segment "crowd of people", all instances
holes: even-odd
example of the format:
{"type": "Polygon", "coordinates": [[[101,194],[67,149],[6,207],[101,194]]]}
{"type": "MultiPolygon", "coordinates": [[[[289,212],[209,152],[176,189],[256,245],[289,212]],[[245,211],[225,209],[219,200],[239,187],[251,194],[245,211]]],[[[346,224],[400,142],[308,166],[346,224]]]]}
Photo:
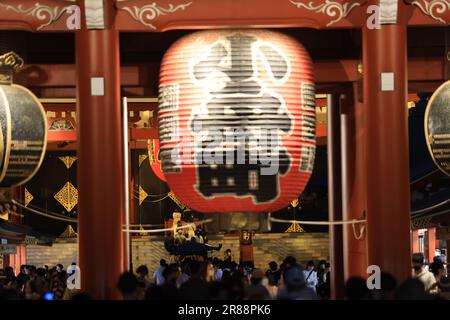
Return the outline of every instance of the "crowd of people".
{"type": "MultiPolygon", "coordinates": [[[[316,264],[312,260],[302,265],[292,256],[287,257],[279,264],[272,260],[265,271],[254,267],[250,264],[239,264],[233,261],[229,248],[223,260],[216,257],[203,260],[188,257],[177,263],[168,263],[162,258],[158,268],[151,275],[147,266],[141,265],[133,272],[125,272],[120,276],[117,286],[124,300],[299,300],[330,300],[331,265],[322,259],[316,264]]],[[[348,279],[345,286],[346,299],[353,300],[409,300],[450,299],[450,283],[444,263],[437,258],[430,264],[426,264],[423,254],[414,254],[412,258],[413,272],[411,278],[399,284],[393,276],[387,273],[381,273],[381,289],[369,289],[366,279],[355,277],[348,279]]],[[[87,294],[67,289],[66,284],[68,275],[61,264],[52,268],[29,266],[22,266],[20,273],[16,276],[10,267],[5,268],[5,276],[0,285],[0,299],[25,299],[29,300],[52,299],[91,299],[87,294]]]]}
{"type": "Polygon", "coordinates": [[[8,266],[4,270],[3,282],[0,279],[0,300],[18,300],[22,299],[29,300],[40,300],[44,299],[51,300],[56,300],[69,299],[68,295],[70,292],[67,288],[67,281],[68,275],[62,264],[59,264],[51,268],[47,266],[37,268],[35,265],[23,265],[20,267],[20,271],[16,276],[13,268],[8,266]]]}

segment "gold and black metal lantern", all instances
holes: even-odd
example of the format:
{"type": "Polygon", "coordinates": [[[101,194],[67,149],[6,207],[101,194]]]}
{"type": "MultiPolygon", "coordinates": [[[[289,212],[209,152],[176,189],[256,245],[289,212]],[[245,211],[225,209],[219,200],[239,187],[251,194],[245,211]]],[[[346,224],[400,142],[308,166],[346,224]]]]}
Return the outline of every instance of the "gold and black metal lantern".
{"type": "Polygon", "coordinates": [[[32,178],[39,168],[42,162],[45,153],[47,137],[47,121],[45,112],[43,107],[39,101],[31,91],[19,85],[13,84],[12,79],[12,72],[23,66],[23,61],[15,52],[10,52],[0,56],[0,124],[1,128],[0,133],[0,187],[5,188],[20,185],[32,178]]]}
{"type": "Polygon", "coordinates": [[[425,114],[425,132],[428,148],[435,163],[441,171],[450,176],[450,82],[449,80],[437,89],[430,99],[425,114]]]}

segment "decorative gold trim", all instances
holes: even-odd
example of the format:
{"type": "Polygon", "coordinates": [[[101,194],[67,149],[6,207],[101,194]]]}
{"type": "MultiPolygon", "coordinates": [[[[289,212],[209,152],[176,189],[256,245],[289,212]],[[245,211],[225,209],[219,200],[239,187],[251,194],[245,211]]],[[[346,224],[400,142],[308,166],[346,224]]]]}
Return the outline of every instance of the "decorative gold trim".
{"type": "Polygon", "coordinates": [[[141,185],[139,185],[139,205],[141,205],[144,200],[148,197],[148,195],[144,189],[143,189],[141,185]]]}
{"type": "Polygon", "coordinates": [[[176,203],[179,208],[183,210],[187,208],[176,196],[172,191],[170,191],[167,196],[170,198],[176,203]]]}
{"type": "Polygon", "coordinates": [[[151,4],[145,5],[141,7],[136,6],[130,7],[126,6],[122,7],[119,7],[119,10],[123,10],[130,14],[133,19],[150,28],[156,30],[157,28],[149,22],[155,20],[158,16],[173,13],[179,10],[183,10],[187,7],[191,5],[193,1],[187,3],[174,6],[173,4],[168,4],[168,8],[164,8],[160,6],[154,2],[151,4]]]}
{"type": "Polygon", "coordinates": [[[144,154],[140,154],[142,155],[139,155],[139,167],[140,167],[145,159],[147,159],[148,156],[144,154]]]}
{"type": "Polygon", "coordinates": [[[29,204],[34,198],[30,192],[25,188],[24,191],[25,189],[25,194],[24,198],[25,202],[24,203],[25,207],[28,207],[29,204]]]}
{"type": "Polygon", "coordinates": [[[70,169],[73,164],[77,159],[77,157],[71,156],[62,156],[58,158],[65,164],[65,165],[67,169],[70,169]]]}
{"type": "Polygon", "coordinates": [[[304,233],[305,231],[297,222],[293,222],[290,227],[284,232],[286,233],[304,233]]]}
{"type": "Polygon", "coordinates": [[[55,199],[69,212],[77,205],[78,201],[78,192],[76,188],[69,182],[67,182],[54,196],[55,199]]]}
{"type": "MultiPolygon", "coordinates": [[[[0,124],[0,168],[2,168],[4,159],[5,159],[5,146],[3,140],[3,130],[2,126],[6,124],[0,124]]],[[[1,178],[0,181],[1,183],[1,178]]],[[[1,94],[0,96],[1,98],[1,94]]]]}
{"type": "Polygon", "coordinates": [[[59,237],[60,238],[66,239],[69,238],[77,238],[78,234],[75,231],[71,225],[68,225],[65,230],[59,237]]]}
{"type": "Polygon", "coordinates": [[[317,13],[323,13],[331,17],[337,17],[328,23],[327,27],[338,22],[347,17],[352,10],[357,7],[362,5],[359,3],[353,3],[349,2],[341,3],[335,1],[325,0],[326,1],[315,6],[314,1],[310,1],[306,4],[302,2],[297,2],[290,0],[290,2],[298,8],[303,8],[310,11],[313,11],[317,13]]]}
{"type": "Polygon", "coordinates": [[[32,16],[40,21],[44,21],[44,23],[38,26],[36,30],[38,31],[48,26],[56,21],[67,11],[69,7],[62,7],[57,6],[55,7],[51,7],[46,5],[42,5],[37,2],[33,7],[28,8],[24,8],[22,3],[16,6],[8,4],[4,4],[0,3],[0,7],[4,8],[8,11],[10,10],[16,13],[24,15],[32,16]]]}
{"type": "Polygon", "coordinates": [[[444,24],[448,24],[448,22],[435,14],[442,14],[450,10],[450,1],[448,0],[415,0],[417,1],[412,1],[411,4],[417,6],[424,14],[429,16],[435,20],[440,22],[444,24]]]}
{"type": "Polygon", "coordinates": [[[13,50],[2,55],[0,55],[0,68],[10,68],[14,70],[17,70],[23,67],[24,63],[24,60],[15,52],[13,50]]]}
{"type": "Polygon", "coordinates": [[[11,148],[11,125],[12,127],[11,120],[10,106],[6,95],[2,87],[0,85],[0,96],[3,97],[4,101],[5,112],[6,118],[6,124],[2,124],[7,126],[6,127],[6,146],[4,146],[4,156],[3,158],[4,160],[2,164],[2,170],[0,173],[0,183],[2,182],[5,177],[8,168],[11,148]]]}
{"type": "Polygon", "coordinates": [[[148,156],[150,164],[154,164],[156,163],[156,159],[157,155],[156,156],[154,151],[155,147],[155,139],[149,139],[148,141],[147,139],[147,144],[148,156]]]}

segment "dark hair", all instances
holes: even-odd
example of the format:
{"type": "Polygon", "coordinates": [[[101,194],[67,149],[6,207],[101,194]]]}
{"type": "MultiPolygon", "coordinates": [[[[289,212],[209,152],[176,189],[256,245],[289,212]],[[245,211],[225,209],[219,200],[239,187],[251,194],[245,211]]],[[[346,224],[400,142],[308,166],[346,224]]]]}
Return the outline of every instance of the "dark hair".
{"type": "Polygon", "coordinates": [[[167,264],[165,259],[161,259],[160,262],[160,266],[166,266],[167,264]]]}
{"type": "Polygon", "coordinates": [[[93,299],[89,294],[81,292],[74,294],[71,299],[72,300],[76,301],[79,300],[77,301],[86,300],[93,300],[93,299]]]}
{"type": "Polygon", "coordinates": [[[275,261],[271,261],[269,264],[269,268],[272,270],[276,270],[278,266],[276,262],[275,261]]]}
{"type": "Polygon", "coordinates": [[[37,291],[37,287],[36,282],[37,281],[33,280],[29,282],[30,289],[32,293],[38,292],[37,291]]]}
{"type": "Polygon", "coordinates": [[[201,275],[202,271],[202,263],[201,263],[198,261],[194,260],[189,263],[189,267],[191,276],[197,276],[201,275]]]}
{"type": "Polygon", "coordinates": [[[7,266],[7,268],[6,266],[4,270],[5,272],[6,273],[13,273],[14,271],[12,267],[11,266],[7,266]]]}
{"type": "Polygon", "coordinates": [[[310,267],[308,266],[313,266],[314,268],[315,265],[313,260],[311,260],[307,262],[307,266],[310,267]]]}
{"type": "Polygon", "coordinates": [[[252,285],[258,285],[262,283],[262,278],[259,278],[251,277],[250,281],[252,285]]]}
{"type": "Polygon", "coordinates": [[[146,265],[141,265],[137,268],[136,273],[141,274],[141,273],[148,274],[149,274],[149,271],[146,265]]]}
{"type": "Polygon", "coordinates": [[[40,277],[45,277],[46,271],[44,268],[39,268],[36,270],[36,274],[40,277]]]}
{"type": "Polygon", "coordinates": [[[381,290],[389,292],[391,292],[395,290],[397,286],[397,281],[394,276],[390,273],[385,272],[381,272],[381,290]]]}
{"type": "Polygon", "coordinates": [[[292,266],[296,265],[296,258],[292,256],[288,256],[283,260],[285,261],[283,261],[286,266],[292,266]]]}
{"type": "Polygon", "coordinates": [[[125,272],[121,274],[121,275],[118,282],[118,288],[122,295],[130,294],[135,292],[138,286],[138,281],[135,275],[131,272],[125,272]]]}
{"type": "Polygon", "coordinates": [[[438,275],[439,271],[439,270],[444,269],[444,264],[440,261],[436,261],[432,263],[431,270],[435,276],[438,275]]]}
{"type": "Polygon", "coordinates": [[[400,285],[395,294],[395,299],[398,300],[424,300],[428,298],[427,293],[426,295],[424,283],[417,279],[408,279],[400,285]]]}
{"type": "Polygon", "coordinates": [[[20,300],[24,299],[22,297],[17,290],[10,288],[2,288],[4,289],[0,290],[0,300],[20,300]]]}
{"type": "Polygon", "coordinates": [[[368,300],[370,297],[370,292],[364,279],[359,277],[352,277],[347,280],[347,281],[345,285],[346,297],[350,300],[368,300]]]}
{"type": "Polygon", "coordinates": [[[416,272],[420,270],[423,265],[424,265],[425,259],[424,255],[421,253],[414,253],[412,256],[412,263],[413,267],[416,272]]]}

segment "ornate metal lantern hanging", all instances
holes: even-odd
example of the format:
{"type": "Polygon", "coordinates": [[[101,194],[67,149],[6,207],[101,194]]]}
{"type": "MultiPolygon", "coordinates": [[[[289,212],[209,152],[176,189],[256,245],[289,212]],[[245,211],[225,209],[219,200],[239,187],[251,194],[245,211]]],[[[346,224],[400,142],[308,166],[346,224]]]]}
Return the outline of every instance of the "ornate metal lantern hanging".
{"type": "Polygon", "coordinates": [[[1,128],[0,133],[0,187],[5,188],[20,185],[32,178],[39,168],[42,162],[45,153],[47,137],[47,121],[45,112],[41,104],[31,91],[19,85],[13,84],[12,79],[12,72],[23,66],[23,61],[15,52],[10,52],[0,56],[0,124],[1,128]]]}
{"type": "Polygon", "coordinates": [[[437,89],[430,99],[426,110],[424,120],[425,134],[428,147],[431,156],[439,169],[450,176],[450,82],[449,80],[437,89]]]}
{"type": "Polygon", "coordinates": [[[295,40],[283,34],[265,30],[221,30],[196,32],[179,40],[166,52],[161,66],[160,77],[159,110],[158,114],[162,169],[169,186],[181,201],[194,210],[206,213],[219,212],[272,212],[283,208],[301,193],[309,179],[313,168],[315,149],[315,91],[312,62],[306,50],[295,40]]]}

